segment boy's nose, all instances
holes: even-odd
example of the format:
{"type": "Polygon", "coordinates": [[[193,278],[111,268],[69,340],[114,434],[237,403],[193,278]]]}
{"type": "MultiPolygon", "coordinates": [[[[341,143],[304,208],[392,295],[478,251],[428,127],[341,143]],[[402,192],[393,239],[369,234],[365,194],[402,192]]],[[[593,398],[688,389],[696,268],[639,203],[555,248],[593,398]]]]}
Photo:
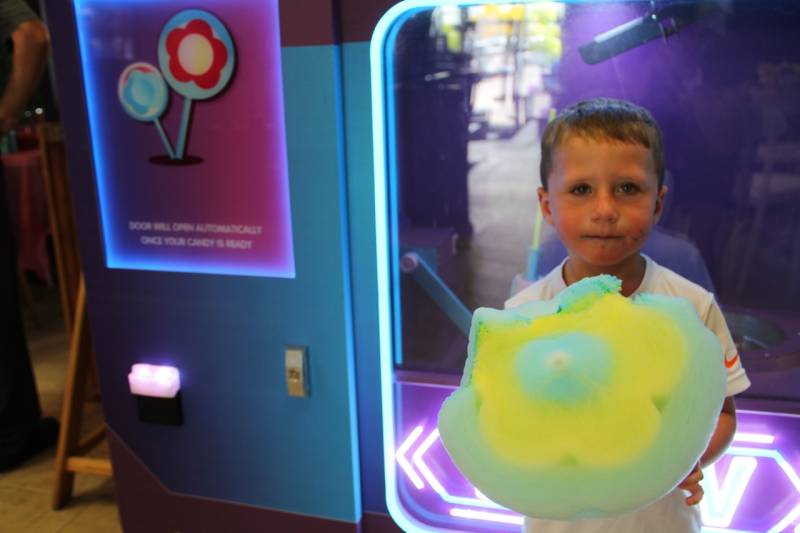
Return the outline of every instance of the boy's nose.
{"type": "Polygon", "coordinates": [[[607,195],[600,194],[596,199],[593,205],[592,216],[593,220],[606,222],[607,221],[613,222],[617,220],[619,213],[616,203],[613,198],[607,195]]]}

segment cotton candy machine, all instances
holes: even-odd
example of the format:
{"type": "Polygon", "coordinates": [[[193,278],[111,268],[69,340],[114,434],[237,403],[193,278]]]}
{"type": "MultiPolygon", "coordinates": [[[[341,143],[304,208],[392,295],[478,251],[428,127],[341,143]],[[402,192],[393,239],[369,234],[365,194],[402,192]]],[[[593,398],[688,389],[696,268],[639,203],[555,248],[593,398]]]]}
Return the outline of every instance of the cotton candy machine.
{"type": "Polygon", "coordinates": [[[758,500],[760,490],[733,502],[722,478],[709,470],[703,514],[706,525],[719,530],[778,531],[797,524],[797,517],[780,510],[800,509],[800,486],[782,485],[768,464],[771,457],[800,457],[800,451],[773,446],[788,412],[800,412],[800,106],[800,5],[789,1],[755,2],[744,0],[654,1],[640,2],[523,2],[512,4],[400,3],[385,17],[373,39],[373,55],[377,180],[385,179],[389,218],[387,226],[389,347],[383,355],[389,384],[384,397],[393,411],[394,423],[388,425],[396,455],[387,454],[387,500],[395,518],[405,527],[468,531],[517,531],[521,520],[478,495],[450,466],[436,434],[436,412],[463,369],[470,312],[479,306],[501,307],[510,294],[559,263],[565,254],[549,227],[536,218],[540,135],[551,113],[583,99],[602,96],[627,99],[650,110],[663,129],[669,191],[664,213],[643,250],[652,258],[715,293],[753,385],[737,399],[740,410],[759,402],[760,412],[740,415],[740,436],[718,472],[734,476],[753,457],[761,457],[751,485],[781,486],[781,505],[758,500]]]}

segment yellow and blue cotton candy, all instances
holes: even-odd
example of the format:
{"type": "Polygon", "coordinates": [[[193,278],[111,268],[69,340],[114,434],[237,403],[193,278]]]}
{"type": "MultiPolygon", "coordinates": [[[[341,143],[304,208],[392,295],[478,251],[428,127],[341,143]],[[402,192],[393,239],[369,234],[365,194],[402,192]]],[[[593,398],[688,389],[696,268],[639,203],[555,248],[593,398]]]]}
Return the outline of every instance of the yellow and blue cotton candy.
{"type": "Polygon", "coordinates": [[[530,303],[510,310],[478,309],[473,316],[468,356],[460,387],[446,400],[438,416],[441,439],[457,467],[484,494],[497,503],[528,516],[555,519],[572,519],[608,516],[630,512],[667,494],[689,473],[710,440],[724,397],[726,379],[719,340],[701,323],[693,306],[684,299],[646,293],[629,300],[620,295],[620,280],[611,276],[598,276],[575,283],[551,301],[530,303]]]}

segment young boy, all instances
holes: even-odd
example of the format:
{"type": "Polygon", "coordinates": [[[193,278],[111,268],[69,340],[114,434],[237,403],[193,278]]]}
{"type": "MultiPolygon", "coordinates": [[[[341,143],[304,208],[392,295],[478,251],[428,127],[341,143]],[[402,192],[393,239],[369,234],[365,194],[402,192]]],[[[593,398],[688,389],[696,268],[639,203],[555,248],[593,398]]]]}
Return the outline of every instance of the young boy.
{"type": "Polygon", "coordinates": [[[534,300],[549,300],[569,285],[583,278],[609,273],[621,279],[623,296],[632,296],[641,293],[657,293],[683,297],[692,302],[705,325],[718,336],[723,349],[728,380],[726,396],[713,436],[699,463],[678,488],[658,501],[626,515],[601,519],[566,521],[526,518],[525,531],[533,533],[670,533],[701,532],[701,519],[697,504],[703,497],[701,468],[716,460],[732,440],[736,426],[735,406],[732,397],[750,386],[722,314],[711,293],[642,255],[640,251],[651,229],[661,214],[667,189],[662,183],[665,169],[661,131],[648,111],[625,101],[601,98],[578,103],[564,110],[543,132],[540,169],[542,184],[537,193],[544,218],[554,227],[569,256],[548,274],[506,302],[506,309],[534,300]]]}

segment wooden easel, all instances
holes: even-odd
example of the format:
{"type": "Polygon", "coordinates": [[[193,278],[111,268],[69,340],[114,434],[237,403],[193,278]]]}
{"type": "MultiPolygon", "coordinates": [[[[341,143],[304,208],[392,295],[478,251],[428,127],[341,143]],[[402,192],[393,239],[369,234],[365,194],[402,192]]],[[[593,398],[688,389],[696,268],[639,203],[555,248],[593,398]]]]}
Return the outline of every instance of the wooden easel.
{"type": "Polygon", "coordinates": [[[94,373],[94,360],[86,310],[86,299],[84,279],[81,275],[78,287],[70,344],[67,374],[61,418],[61,426],[55,464],[55,479],[52,506],[56,510],[62,507],[71,499],[74,485],[74,473],[84,473],[105,476],[113,475],[109,458],[93,458],[84,456],[102,442],[105,437],[105,424],[101,424],[81,440],[81,427],[87,391],[90,387],[90,378],[94,373]]]}
{"type": "Polygon", "coordinates": [[[56,263],[59,278],[60,296],[67,333],[70,342],[68,364],[55,468],[55,477],[52,507],[60,510],[72,497],[75,473],[85,473],[104,476],[113,475],[109,458],[92,458],[84,456],[102,442],[105,436],[105,423],[81,439],[81,429],[84,407],[87,396],[97,396],[97,382],[92,344],[86,309],[86,295],[84,278],[81,271],[72,201],[69,193],[62,127],[56,124],[42,123],[37,128],[41,152],[44,179],[52,230],[56,263]]]}

